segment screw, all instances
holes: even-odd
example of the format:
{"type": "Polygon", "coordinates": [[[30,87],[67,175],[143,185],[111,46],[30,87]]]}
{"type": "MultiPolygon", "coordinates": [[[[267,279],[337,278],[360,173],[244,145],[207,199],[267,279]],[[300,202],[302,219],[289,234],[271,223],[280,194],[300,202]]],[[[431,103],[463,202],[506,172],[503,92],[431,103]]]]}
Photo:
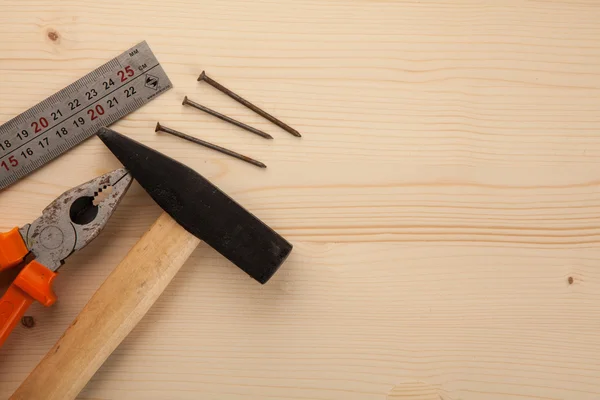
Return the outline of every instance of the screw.
{"type": "Polygon", "coordinates": [[[259,161],[214,144],[205,141],[186,134],[166,127],[158,123],[156,127],[155,132],[159,132],[159,131],[170,134],[195,143],[214,150],[238,159],[249,163],[261,168],[266,168],[265,164],[259,161]]]}
{"type": "Polygon", "coordinates": [[[229,117],[211,109],[193,101],[189,100],[186,95],[182,104],[187,105],[207,113],[241,128],[256,134],[264,138],[269,139],[273,139],[272,136],[262,131],[229,117]]]}
{"type": "Polygon", "coordinates": [[[204,70],[199,77],[197,81],[204,81],[220,91],[253,111],[271,122],[297,137],[301,137],[301,134],[296,130],[269,114],[265,111],[233,92],[206,75],[204,70]]]}
{"type": "Polygon", "coordinates": [[[35,325],[35,321],[33,317],[31,316],[23,316],[21,319],[21,324],[26,328],[33,328],[35,325]]]}

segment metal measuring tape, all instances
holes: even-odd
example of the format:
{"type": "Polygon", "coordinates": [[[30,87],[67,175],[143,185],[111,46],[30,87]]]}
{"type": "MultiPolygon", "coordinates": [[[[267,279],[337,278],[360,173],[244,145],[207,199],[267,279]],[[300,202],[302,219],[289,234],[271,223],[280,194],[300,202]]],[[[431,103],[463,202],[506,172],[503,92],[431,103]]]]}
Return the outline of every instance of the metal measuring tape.
{"type": "Polygon", "coordinates": [[[95,134],[101,127],[108,126],[144,105],[173,86],[165,72],[146,42],[142,42],[28,110],[0,126],[0,191],[95,134]]]}

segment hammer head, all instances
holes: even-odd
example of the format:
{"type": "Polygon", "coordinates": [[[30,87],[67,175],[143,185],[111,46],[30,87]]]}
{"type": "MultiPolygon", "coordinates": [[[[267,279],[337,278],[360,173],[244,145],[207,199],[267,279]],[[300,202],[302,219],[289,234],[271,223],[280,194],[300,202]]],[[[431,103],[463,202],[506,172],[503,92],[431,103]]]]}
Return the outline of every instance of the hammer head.
{"type": "Polygon", "coordinates": [[[101,139],[131,174],[159,205],[186,230],[204,241],[259,282],[266,283],[277,270],[292,250],[292,245],[277,233],[199,174],[187,166],[164,155],[142,144],[128,138],[110,129],[102,128],[98,134],[101,139]]]}

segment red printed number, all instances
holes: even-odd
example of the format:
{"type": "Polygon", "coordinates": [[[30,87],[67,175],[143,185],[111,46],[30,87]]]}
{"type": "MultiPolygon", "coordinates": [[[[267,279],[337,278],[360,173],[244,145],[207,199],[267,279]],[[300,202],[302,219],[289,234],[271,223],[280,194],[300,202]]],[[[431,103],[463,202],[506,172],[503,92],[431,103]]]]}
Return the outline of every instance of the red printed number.
{"type": "Polygon", "coordinates": [[[40,118],[39,122],[33,122],[31,125],[32,129],[33,127],[35,131],[35,133],[37,133],[41,132],[43,128],[47,128],[48,126],[49,125],[47,120],[43,117],[41,118],[40,118]]]}
{"type": "Polygon", "coordinates": [[[89,109],[87,112],[88,115],[90,115],[90,120],[92,121],[98,118],[99,115],[104,115],[105,112],[102,106],[100,105],[96,105],[95,110],[93,109],[89,109]],[[97,116],[96,114],[97,112],[97,116]]]}
{"type": "MultiPolygon", "coordinates": [[[[14,167],[18,166],[19,165],[18,161],[14,156],[10,156],[8,160],[9,161],[11,166],[14,167]]],[[[6,169],[7,172],[9,169],[9,167],[6,162],[7,161],[2,161],[2,163],[0,163],[0,165],[6,169]]]]}
{"type": "Polygon", "coordinates": [[[129,77],[133,77],[135,73],[133,69],[130,66],[126,66],[124,70],[120,70],[116,73],[119,75],[120,79],[121,82],[125,82],[128,78],[129,77]]]}

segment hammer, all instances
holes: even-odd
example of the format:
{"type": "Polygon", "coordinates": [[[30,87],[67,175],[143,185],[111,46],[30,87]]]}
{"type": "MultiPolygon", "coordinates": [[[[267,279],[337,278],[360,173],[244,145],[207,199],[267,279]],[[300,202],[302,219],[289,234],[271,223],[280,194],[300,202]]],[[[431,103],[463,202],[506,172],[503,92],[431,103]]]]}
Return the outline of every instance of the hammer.
{"type": "Polygon", "coordinates": [[[203,177],[188,167],[160,153],[111,130],[104,128],[97,134],[140,184],[165,211],[113,271],[62,336],[12,396],[11,400],[65,400],[74,399],[104,362],[147,312],[198,245],[203,240],[259,282],[267,283],[292,250],[291,244],[203,177]]]}

